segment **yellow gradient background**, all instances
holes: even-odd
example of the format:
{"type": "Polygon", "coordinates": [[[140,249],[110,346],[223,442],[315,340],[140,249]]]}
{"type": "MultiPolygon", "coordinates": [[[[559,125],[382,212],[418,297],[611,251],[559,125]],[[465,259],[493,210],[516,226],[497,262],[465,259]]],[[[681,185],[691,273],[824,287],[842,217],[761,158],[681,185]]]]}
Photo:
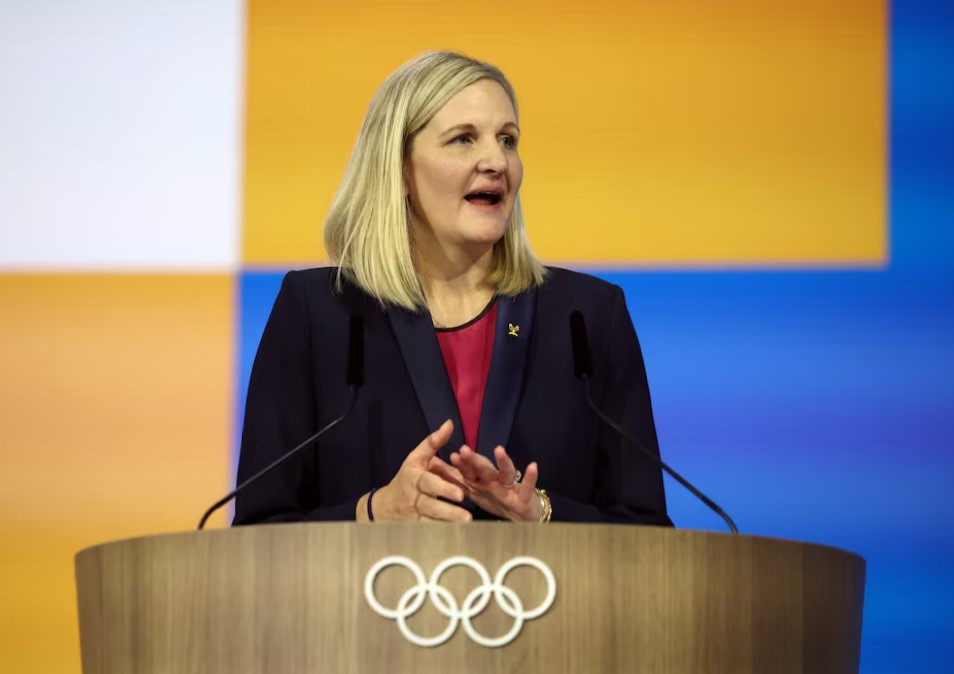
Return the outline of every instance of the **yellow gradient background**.
{"type": "MultiPolygon", "coordinates": [[[[80,549],[114,539],[193,528],[205,507],[230,485],[233,383],[233,282],[230,276],[0,275],[0,301],[4,324],[0,334],[0,440],[4,469],[0,471],[0,653],[0,672],[78,672],[80,659],[73,558],[80,549]]],[[[212,525],[226,525],[224,513],[212,525]]]]}
{"type": "Polygon", "coordinates": [[[459,50],[498,64],[512,80],[520,97],[525,212],[535,250],[552,262],[689,266],[877,266],[887,262],[886,182],[886,8],[883,2],[848,0],[785,2],[595,1],[568,6],[539,1],[513,3],[494,0],[475,6],[433,1],[333,3],[286,0],[252,0],[249,5],[244,260],[253,264],[299,264],[324,259],[320,228],[373,91],[389,72],[418,52],[439,47],[459,50]]]}

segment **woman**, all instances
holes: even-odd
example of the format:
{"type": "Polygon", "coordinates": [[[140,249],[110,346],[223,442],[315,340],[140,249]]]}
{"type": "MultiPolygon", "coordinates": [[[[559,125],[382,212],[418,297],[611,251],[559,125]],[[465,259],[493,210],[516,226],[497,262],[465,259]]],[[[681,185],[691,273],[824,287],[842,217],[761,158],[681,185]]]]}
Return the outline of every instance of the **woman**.
{"type": "Polygon", "coordinates": [[[487,518],[514,521],[611,521],[668,524],[660,469],[600,424],[586,406],[582,385],[573,376],[568,316],[574,309],[584,314],[594,360],[593,392],[598,404],[651,449],[657,446],[643,361],[621,289],[595,278],[561,269],[545,269],[530,253],[518,198],[522,178],[516,98],[510,83],[496,67],[454,53],[433,51],[412,60],[388,77],[372,99],[348,167],[325,224],[325,246],[337,266],[287,274],[260,343],[250,381],[239,469],[240,482],[340,414],[348,396],[343,376],[349,316],[360,313],[365,323],[365,380],[353,416],[320,443],[244,491],[237,499],[235,523],[331,519],[453,521],[487,518]]]}

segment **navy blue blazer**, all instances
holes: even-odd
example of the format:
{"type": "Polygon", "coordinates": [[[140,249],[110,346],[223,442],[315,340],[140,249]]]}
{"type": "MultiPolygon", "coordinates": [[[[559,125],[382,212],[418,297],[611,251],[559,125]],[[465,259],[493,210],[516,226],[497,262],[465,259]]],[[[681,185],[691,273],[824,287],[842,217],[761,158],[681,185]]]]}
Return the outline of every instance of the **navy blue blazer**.
{"type": "MultiPolygon", "coordinates": [[[[244,491],[237,497],[233,524],[311,520],[353,520],[358,499],[372,488],[389,483],[410,451],[448,418],[454,421],[454,436],[440,454],[445,460],[464,443],[458,410],[429,313],[383,306],[352,284],[336,291],[332,267],[290,272],[285,278],[264,331],[251,373],[237,481],[241,482],[342,413],[349,397],[345,376],[349,315],[362,314],[365,327],[365,380],[352,416],[320,442],[244,491]]],[[[499,297],[494,345],[479,427],[477,451],[491,458],[494,446],[503,444],[519,469],[536,460],[540,469],[538,485],[550,494],[554,520],[669,525],[660,469],[601,423],[587,407],[581,382],[574,377],[568,316],[577,309],[585,316],[594,369],[591,385],[596,403],[653,451],[658,452],[650,398],[642,355],[621,289],[601,279],[553,267],[541,288],[512,297],[499,297]]],[[[492,517],[467,501],[477,519],[492,517]]]]}

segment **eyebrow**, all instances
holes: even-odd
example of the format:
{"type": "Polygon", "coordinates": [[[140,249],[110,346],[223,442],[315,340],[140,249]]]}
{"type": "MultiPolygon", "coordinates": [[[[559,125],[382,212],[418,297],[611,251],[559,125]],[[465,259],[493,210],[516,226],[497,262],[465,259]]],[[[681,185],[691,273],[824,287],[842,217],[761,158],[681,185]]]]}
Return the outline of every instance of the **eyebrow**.
{"type": "MultiPolygon", "coordinates": [[[[455,133],[462,131],[469,131],[474,132],[478,129],[472,124],[468,123],[458,124],[443,131],[440,135],[441,138],[445,138],[455,133]]],[[[518,135],[520,134],[520,130],[517,124],[513,122],[508,122],[501,126],[502,130],[509,130],[516,133],[518,135]]]]}

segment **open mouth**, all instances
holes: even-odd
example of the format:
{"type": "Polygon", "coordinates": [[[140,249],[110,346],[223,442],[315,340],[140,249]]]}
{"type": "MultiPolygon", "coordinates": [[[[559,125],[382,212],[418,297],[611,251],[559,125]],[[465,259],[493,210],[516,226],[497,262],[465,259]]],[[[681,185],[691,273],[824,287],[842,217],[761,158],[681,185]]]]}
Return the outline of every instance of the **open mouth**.
{"type": "Polygon", "coordinates": [[[499,204],[502,200],[502,194],[497,192],[483,191],[468,194],[464,197],[468,202],[475,205],[492,206],[499,204]]]}

